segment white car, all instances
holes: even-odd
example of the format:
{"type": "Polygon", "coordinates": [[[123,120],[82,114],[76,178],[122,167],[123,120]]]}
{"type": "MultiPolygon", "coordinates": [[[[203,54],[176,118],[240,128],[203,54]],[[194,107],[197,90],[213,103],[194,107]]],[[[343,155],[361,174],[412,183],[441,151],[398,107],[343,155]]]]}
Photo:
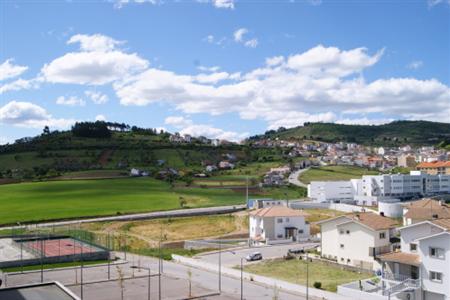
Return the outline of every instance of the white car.
{"type": "Polygon", "coordinates": [[[254,253],[247,255],[245,259],[248,261],[253,261],[262,260],[262,254],[259,252],[254,252],[254,253]]]}

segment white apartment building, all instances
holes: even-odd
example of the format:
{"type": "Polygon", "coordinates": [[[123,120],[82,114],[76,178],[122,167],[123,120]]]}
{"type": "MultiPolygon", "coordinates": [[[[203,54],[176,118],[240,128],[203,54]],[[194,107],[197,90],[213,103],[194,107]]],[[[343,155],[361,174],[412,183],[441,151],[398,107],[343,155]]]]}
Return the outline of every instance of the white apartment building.
{"type": "Polygon", "coordinates": [[[307,192],[308,197],[312,198],[318,202],[353,202],[355,193],[354,187],[350,181],[312,181],[307,187],[307,192]]]}
{"type": "Polygon", "coordinates": [[[310,236],[310,224],[304,219],[308,214],[301,210],[295,210],[282,205],[274,205],[250,211],[249,216],[249,237],[252,243],[264,243],[268,244],[285,243],[296,241],[302,241],[307,240],[310,236]]]}
{"type": "Polygon", "coordinates": [[[321,228],[321,256],[325,258],[333,260],[340,264],[348,265],[368,270],[380,270],[381,266],[375,258],[377,254],[388,252],[391,250],[391,239],[394,235],[394,229],[396,224],[392,219],[369,212],[363,213],[354,213],[350,215],[346,215],[318,222],[321,228]]]}
{"type": "Polygon", "coordinates": [[[432,175],[417,171],[411,171],[409,175],[397,174],[375,175],[365,175],[360,179],[353,179],[349,181],[327,181],[311,182],[308,186],[308,197],[318,202],[358,202],[358,204],[373,205],[379,200],[393,198],[402,199],[410,199],[416,197],[430,196],[440,194],[446,194],[450,193],[450,175],[432,175]]]}

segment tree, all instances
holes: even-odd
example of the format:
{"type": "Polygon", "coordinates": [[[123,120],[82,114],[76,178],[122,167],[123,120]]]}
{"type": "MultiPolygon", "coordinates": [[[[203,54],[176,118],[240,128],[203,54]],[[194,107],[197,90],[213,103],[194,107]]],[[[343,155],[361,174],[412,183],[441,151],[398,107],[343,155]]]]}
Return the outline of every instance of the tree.
{"type": "Polygon", "coordinates": [[[49,135],[50,134],[50,130],[48,126],[45,126],[43,130],[43,134],[41,135],[49,135]]]}

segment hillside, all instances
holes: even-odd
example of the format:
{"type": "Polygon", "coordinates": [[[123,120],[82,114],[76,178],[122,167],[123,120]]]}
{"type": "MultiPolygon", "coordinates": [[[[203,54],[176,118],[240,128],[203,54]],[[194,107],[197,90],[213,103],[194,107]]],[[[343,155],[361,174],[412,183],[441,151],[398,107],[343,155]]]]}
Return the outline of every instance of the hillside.
{"type": "Polygon", "coordinates": [[[217,163],[225,158],[227,154],[233,155],[242,164],[250,162],[280,160],[282,151],[274,149],[260,149],[256,151],[250,151],[248,147],[232,144],[215,147],[211,145],[194,142],[190,144],[185,143],[181,144],[170,143],[167,134],[150,134],[128,131],[112,131],[109,137],[103,138],[75,136],[71,131],[47,133],[33,138],[24,138],[11,145],[0,146],[0,183],[6,179],[42,179],[56,177],[64,174],[82,171],[91,171],[87,174],[83,174],[79,177],[103,177],[90,170],[116,170],[120,172],[111,172],[111,177],[122,174],[128,174],[130,168],[138,168],[146,170],[152,173],[171,168],[188,173],[203,171],[202,162],[211,163],[217,163]]]}
{"type": "Polygon", "coordinates": [[[329,142],[351,142],[368,145],[375,145],[394,146],[407,144],[416,145],[435,145],[443,141],[450,140],[450,124],[425,121],[395,121],[388,124],[378,125],[349,125],[329,123],[307,123],[303,126],[287,129],[281,128],[276,131],[269,131],[264,134],[250,138],[250,140],[255,140],[265,138],[271,138],[307,140],[315,140],[329,142]]]}

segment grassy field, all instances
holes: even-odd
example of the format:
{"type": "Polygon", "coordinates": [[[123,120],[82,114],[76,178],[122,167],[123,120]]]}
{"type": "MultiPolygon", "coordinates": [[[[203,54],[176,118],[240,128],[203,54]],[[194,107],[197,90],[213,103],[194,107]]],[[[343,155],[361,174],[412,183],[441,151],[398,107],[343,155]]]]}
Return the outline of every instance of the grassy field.
{"type": "Polygon", "coordinates": [[[359,178],[363,175],[374,175],[379,174],[379,172],[370,170],[364,168],[353,166],[323,166],[325,167],[313,168],[305,172],[300,175],[299,180],[306,184],[310,183],[312,181],[322,181],[345,180],[359,178]]]}
{"type": "Polygon", "coordinates": [[[106,215],[113,215],[121,213],[127,213],[176,209],[180,208],[179,200],[182,196],[187,202],[187,207],[213,206],[228,205],[244,203],[246,195],[232,190],[218,190],[195,188],[186,188],[172,189],[168,183],[148,178],[127,178],[123,179],[87,180],[57,181],[0,185],[0,224],[8,224],[18,222],[41,221],[45,220],[106,215]]]}
{"type": "MultiPolygon", "coordinates": [[[[305,285],[306,283],[306,263],[302,260],[293,259],[289,260],[275,259],[245,266],[244,270],[247,272],[288,281],[293,283],[305,285]]],[[[373,277],[373,275],[369,273],[361,273],[345,270],[339,267],[321,262],[315,261],[309,264],[309,286],[313,286],[314,282],[321,282],[322,286],[322,289],[327,290],[335,293],[338,285],[367,278],[373,277]]]]}
{"type": "MultiPolygon", "coordinates": [[[[245,189],[213,189],[193,187],[171,187],[170,183],[149,178],[123,178],[119,179],[83,180],[51,181],[0,185],[0,224],[14,224],[18,222],[32,222],[50,220],[110,215],[178,209],[180,208],[180,197],[186,201],[185,208],[214,206],[244,204],[245,200],[245,189]]],[[[250,190],[249,197],[254,198],[268,197],[279,198],[297,198],[304,191],[285,187],[277,189],[250,190]]]]}

